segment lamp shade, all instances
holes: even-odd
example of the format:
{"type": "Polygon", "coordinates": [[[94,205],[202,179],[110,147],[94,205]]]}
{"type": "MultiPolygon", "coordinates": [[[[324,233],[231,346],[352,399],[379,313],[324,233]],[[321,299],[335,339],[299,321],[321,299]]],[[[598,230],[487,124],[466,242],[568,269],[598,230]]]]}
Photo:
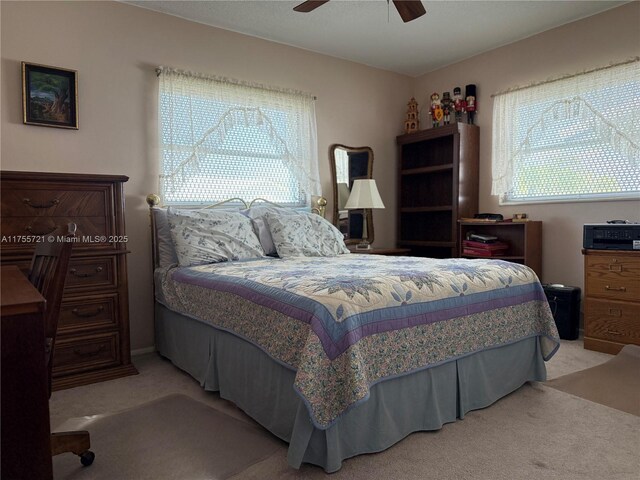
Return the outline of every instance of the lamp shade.
{"type": "Polygon", "coordinates": [[[352,187],[350,196],[345,205],[344,209],[363,209],[367,208],[376,209],[381,209],[385,208],[376,185],[375,180],[369,179],[365,179],[361,180],[355,180],[352,187]]]}

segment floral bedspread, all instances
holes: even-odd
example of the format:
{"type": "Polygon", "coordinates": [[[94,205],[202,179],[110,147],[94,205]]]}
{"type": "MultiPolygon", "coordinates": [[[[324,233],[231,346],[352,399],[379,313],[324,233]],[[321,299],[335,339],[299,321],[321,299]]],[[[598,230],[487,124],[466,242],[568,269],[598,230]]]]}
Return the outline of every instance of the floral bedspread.
{"type": "Polygon", "coordinates": [[[438,259],[347,254],[336,257],[273,259],[221,263],[170,270],[162,279],[163,302],[171,309],[232,332],[252,342],[278,362],[296,371],[295,389],[305,402],[316,427],[326,429],[350,407],[367,399],[371,386],[382,380],[440,364],[460,357],[534,336],[539,336],[545,361],[553,355],[559,344],[558,333],[542,288],[534,272],[525,266],[499,260],[438,259]]]}

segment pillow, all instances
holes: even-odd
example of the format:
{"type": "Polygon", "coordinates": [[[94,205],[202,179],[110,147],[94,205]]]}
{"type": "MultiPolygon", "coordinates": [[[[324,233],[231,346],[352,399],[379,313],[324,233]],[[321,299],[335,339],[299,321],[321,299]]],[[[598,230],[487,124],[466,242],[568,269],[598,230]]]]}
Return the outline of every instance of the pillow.
{"type": "Polygon", "coordinates": [[[264,252],[253,229],[250,219],[236,211],[216,211],[202,210],[198,211],[176,210],[170,207],[167,211],[167,217],[178,260],[180,266],[189,266],[226,261],[258,258],[264,256],[264,252]]]}
{"type": "Polygon", "coordinates": [[[266,213],[271,213],[283,216],[294,215],[300,213],[290,209],[289,209],[267,204],[255,206],[243,211],[242,213],[251,219],[256,233],[264,250],[267,255],[277,255],[277,251],[267,224],[264,217],[266,213]]]}
{"type": "Polygon", "coordinates": [[[343,235],[335,226],[317,214],[307,213],[296,213],[292,215],[280,215],[272,213],[265,213],[265,218],[278,254],[282,258],[292,257],[335,256],[350,253],[344,242],[343,235]]]}
{"type": "Polygon", "coordinates": [[[178,260],[168,222],[167,217],[167,210],[164,208],[155,207],[150,210],[153,216],[155,228],[156,242],[158,253],[158,267],[167,267],[173,265],[178,264],[178,260]]]}

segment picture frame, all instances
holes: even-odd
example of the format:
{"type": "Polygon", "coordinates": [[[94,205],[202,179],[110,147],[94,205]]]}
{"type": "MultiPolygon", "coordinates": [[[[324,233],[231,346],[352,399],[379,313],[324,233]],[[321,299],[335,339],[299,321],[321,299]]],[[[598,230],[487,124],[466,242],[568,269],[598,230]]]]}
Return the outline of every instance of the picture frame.
{"type": "Polygon", "coordinates": [[[22,62],[22,90],[23,124],[71,129],[78,129],[78,72],[74,70],[32,63],[22,62]]]}

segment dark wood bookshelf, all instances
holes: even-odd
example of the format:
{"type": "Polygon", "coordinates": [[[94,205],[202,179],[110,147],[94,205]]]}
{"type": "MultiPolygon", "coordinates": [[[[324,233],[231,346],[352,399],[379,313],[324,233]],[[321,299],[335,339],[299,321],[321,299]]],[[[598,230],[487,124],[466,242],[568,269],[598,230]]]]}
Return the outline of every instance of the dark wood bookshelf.
{"type": "Polygon", "coordinates": [[[398,203],[398,247],[412,247],[412,255],[446,258],[459,256],[457,229],[457,220],[463,217],[470,217],[478,211],[479,127],[464,123],[452,124],[398,136],[396,140],[399,148],[398,203]]]}

